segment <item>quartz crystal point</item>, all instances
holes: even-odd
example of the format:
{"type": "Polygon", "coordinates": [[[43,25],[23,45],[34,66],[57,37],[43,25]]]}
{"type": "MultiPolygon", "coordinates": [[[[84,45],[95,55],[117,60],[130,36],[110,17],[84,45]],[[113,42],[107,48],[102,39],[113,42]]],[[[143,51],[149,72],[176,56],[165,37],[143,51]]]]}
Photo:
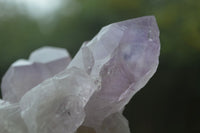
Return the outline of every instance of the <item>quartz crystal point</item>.
{"type": "Polygon", "coordinates": [[[67,51],[66,50],[61,48],[47,47],[43,47],[33,52],[30,57],[29,60],[19,60],[12,64],[8,71],[6,73],[2,80],[2,93],[3,99],[8,101],[12,103],[17,103],[25,93],[46,79],[51,77],[65,69],[71,60],[69,55],[67,51]]]}
{"type": "Polygon", "coordinates": [[[78,67],[88,73],[96,82],[99,88],[97,92],[92,96],[85,108],[86,112],[86,118],[83,125],[87,127],[91,127],[97,130],[102,124],[104,120],[112,114],[121,111],[130,100],[134,94],[144,86],[148,81],[152,77],[156,70],[158,65],[158,59],[160,50],[159,31],[156,21],[154,16],[147,16],[111,24],[101,29],[99,33],[90,41],[83,44],[83,45],[68,67],[69,68],[74,66],[78,67]]]}
{"type": "Polygon", "coordinates": [[[12,105],[9,103],[2,100],[0,100],[0,133],[27,133],[27,128],[23,120],[20,115],[20,109],[19,105],[15,104],[17,105],[12,105]]]}
{"type": "Polygon", "coordinates": [[[22,110],[21,115],[28,127],[29,133],[74,133],[84,120],[85,117],[84,108],[93,93],[96,89],[93,80],[83,71],[77,68],[73,67],[73,68],[68,69],[43,82],[39,85],[32,89],[23,96],[20,102],[20,106],[22,110]]]}

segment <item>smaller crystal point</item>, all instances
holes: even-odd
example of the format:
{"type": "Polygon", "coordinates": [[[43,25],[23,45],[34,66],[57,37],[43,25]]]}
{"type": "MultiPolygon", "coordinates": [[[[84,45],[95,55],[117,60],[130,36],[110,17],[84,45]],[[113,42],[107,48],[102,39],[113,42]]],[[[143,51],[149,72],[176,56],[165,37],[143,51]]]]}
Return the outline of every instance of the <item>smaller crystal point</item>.
{"type": "Polygon", "coordinates": [[[24,60],[22,59],[17,61],[11,65],[9,69],[4,76],[2,80],[1,89],[2,87],[2,93],[3,99],[8,101],[12,103],[17,103],[25,93],[48,78],[49,78],[62,71],[65,69],[71,60],[71,59],[68,53],[65,49],[60,48],[48,47],[44,47],[42,48],[37,50],[32,53],[29,60],[24,60]]]}

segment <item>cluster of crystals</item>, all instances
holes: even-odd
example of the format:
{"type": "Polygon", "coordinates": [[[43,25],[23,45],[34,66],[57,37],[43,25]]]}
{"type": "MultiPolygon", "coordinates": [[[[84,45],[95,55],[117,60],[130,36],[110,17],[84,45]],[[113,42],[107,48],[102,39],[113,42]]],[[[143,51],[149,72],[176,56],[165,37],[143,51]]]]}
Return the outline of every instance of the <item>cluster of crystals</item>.
{"type": "Polygon", "coordinates": [[[0,100],[0,132],[3,133],[130,133],[128,122],[122,114],[125,106],[129,102],[133,95],[143,87],[153,75],[157,68],[160,49],[159,30],[154,16],[147,16],[111,24],[101,29],[99,33],[90,41],[84,43],[76,55],[72,60],[65,49],[50,47],[45,47],[33,52],[28,60],[19,60],[12,64],[2,80],[2,90],[3,100],[0,100]]]}

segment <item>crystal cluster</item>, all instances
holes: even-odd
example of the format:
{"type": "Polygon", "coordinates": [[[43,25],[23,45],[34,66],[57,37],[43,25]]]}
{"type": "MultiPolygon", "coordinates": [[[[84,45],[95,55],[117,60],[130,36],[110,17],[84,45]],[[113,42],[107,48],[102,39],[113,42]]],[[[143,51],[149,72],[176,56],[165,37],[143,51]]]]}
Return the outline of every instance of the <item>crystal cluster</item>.
{"type": "Polygon", "coordinates": [[[159,30],[154,16],[147,16],[111,24],[102,28],[98,34],[91,40],[84,43],[72,61],[67,51],[63,49],[51,47],[45,47],[33,52],[28,60],[19,60],[12,64],[2,80],[2,90],[3,100],[0,100],[0,132],[3,133],[130,133],[128,122],[122,114],[125,106],[137,91],[141,89],[155,73],[157,68],[160,49],[159,30]]]}

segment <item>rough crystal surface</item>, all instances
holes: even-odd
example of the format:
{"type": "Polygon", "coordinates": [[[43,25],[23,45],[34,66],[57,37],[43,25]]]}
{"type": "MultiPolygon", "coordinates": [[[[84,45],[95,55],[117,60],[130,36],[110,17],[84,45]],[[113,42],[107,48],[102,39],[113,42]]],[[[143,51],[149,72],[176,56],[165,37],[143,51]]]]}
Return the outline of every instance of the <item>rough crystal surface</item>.
{"type": "Polygon", "coordinates": [[[2,83],[2,91],[3,99],[8,101],[12,103],[17,103],[26,92],[40,83],[46,79],[51,77],[58,73],[66,68],[70,61],[70,57],[68,53],[65,49],[50,47],[43,47],[33,52],[30,57],[29,60],[19,60],[12,64],[11,66],[3,78],[2,83]]]}
{"type": "Polygon", "coordinates": [[[145,85],[153,75],[157,68],[160,49],[159,30],[154,16],[147,16],[111,24],[102,28],[98,34],[91,40],[84,43],[72,61],[70,62],[69,54],[63,49],[48,47],[37,50],[31,54],[29,61],[25,60],[20,60],[14,63],[3,78],[2,85],[3,98],[13,103],[20,101],[18,104],[11,104],[0,100],[0,131],[7,133],[130,133],[128,122],[122,114],[126,104],[128,103],[135,93],[145,86],[145,85]]]}
{"type": "Polygon", "coordinates": [[[85,117],[84,108],[90,97],[95,90],[95,86],[93,82],[89,76],[85,73],[76,68],[68,69],[45,81],[31,90],[23,96],[20,102],[20,106],[22,110],[21,114],[27,125],[30,133],[74,133],[76,130],[82,123],[85,117]]]}

